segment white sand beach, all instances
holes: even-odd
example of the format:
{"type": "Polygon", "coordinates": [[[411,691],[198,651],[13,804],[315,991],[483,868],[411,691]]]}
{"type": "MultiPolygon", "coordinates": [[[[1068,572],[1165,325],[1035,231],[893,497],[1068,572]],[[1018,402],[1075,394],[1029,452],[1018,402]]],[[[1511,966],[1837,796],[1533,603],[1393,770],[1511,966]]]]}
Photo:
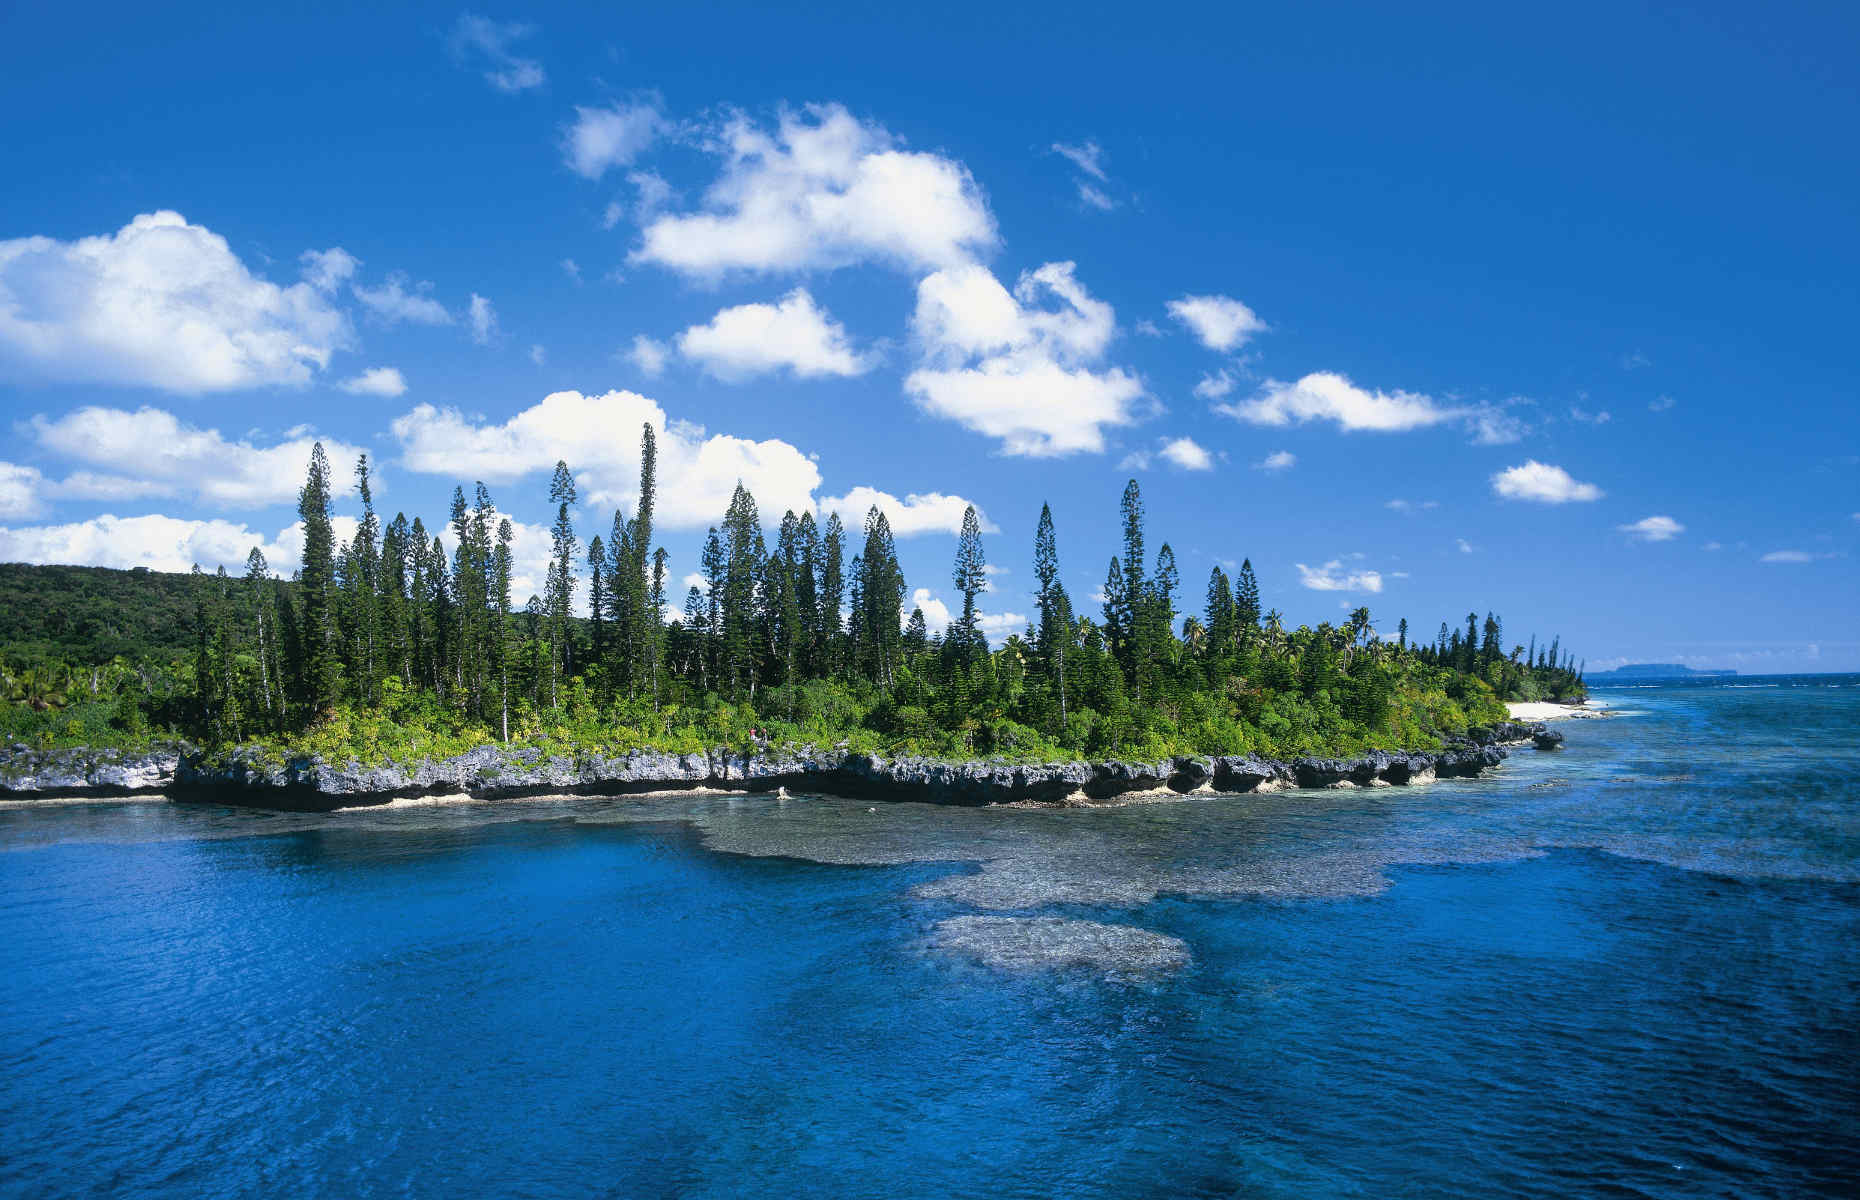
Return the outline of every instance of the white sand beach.
{"type": "Polygon", "coordinates": [[[1570,705],[1547,702],[1508,702],[1507,706],[1511,719],[1521,721],[1551,721],[1568,719],[1597,718],[1609,715],[1606,703],[1591,700],[1583,704],[1570,705]]]}

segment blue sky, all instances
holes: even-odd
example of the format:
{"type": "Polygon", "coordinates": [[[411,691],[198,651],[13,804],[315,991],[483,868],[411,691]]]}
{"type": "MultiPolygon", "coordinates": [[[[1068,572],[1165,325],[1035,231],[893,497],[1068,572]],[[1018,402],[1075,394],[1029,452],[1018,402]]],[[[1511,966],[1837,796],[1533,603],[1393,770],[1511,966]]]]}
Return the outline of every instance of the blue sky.
{"type": "Polygon", "coordinates": [[[1172,543],[1194,609],[1211,565],[1251,556],[1267,603],[1308,624],[1366,602],[1385,631],[1499,610],[1511,640],[1556,633],[1594,665],[1674,660],[1746,670],[1855,669],[1860,457],[1855,375],[1860,18],[1849,5],[1769,10],[1572,5],[1556,11],[1118,7],[814,8],[808,17],[748,6],[498,8],[326,5],[314,19],[231,6],[178,12],[31,6],[10,13],[5,146],[0,208],[0,559],[213,567],[261,543],[280,567],[293,565],[293,497],[309,437],[378,460],[381,507],[442,520],[453,484],[483,477],[513,519],[543,527],[549,466],[564,456],[581,478],[583,535],[604,531],[630,495],[642,419],[665,428],[664,539],[680,577],[740,475],[774,521],[785,506],[891,507],[909,583],[943,604],[962,503],[987,514],[996,632],[1025,621],[1034,519],[1052,502],[1070,591],[1087,609],[1115,546],[1123,480],[1142,480],[1152,544],[1172,543]]]}

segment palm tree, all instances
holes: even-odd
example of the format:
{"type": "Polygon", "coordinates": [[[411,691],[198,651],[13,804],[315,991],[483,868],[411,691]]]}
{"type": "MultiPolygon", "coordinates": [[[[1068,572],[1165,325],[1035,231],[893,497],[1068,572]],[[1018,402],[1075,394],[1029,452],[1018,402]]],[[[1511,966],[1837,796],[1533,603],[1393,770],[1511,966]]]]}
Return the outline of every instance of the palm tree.
{"type": "Polygon", "coordinates": [[[37,665],[7,676],[5,680],[7,700],[23,704],[37,712],[64,707],[69,701],[69,669],[60,665],[37,665]]]}

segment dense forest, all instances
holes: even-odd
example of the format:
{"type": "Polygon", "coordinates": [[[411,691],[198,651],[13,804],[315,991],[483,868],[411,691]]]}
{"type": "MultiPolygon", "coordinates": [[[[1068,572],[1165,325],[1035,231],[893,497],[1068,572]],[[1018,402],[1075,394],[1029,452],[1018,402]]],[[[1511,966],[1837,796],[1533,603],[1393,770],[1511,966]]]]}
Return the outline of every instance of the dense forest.
{"type": "Polygon", "coordinates": [[[1078,613],[1062,582],[1056,521],[1043,506],[1034,536],[1037,618],[993,649],[979,629],[977,599],[988,579],[980,520],[966,511],[951,574],[961,614],[935,633],[913,609],[885,514],[874,506],[856,532],[831,515],[785,513],[770,542],[754,499],[741,485],[702,545],[700,586],[668,606],[665,550],[654,546],[656,444],[645,428],[637,509],[584,543],[574,527],[575,481],[561,462],[550,483],[553,552],[543,593],[517,606],[512,597],[512,530],[482,483],[456,491],[444,526],[375,512],[366,456],[354,468],[360,528],[346,545],[332,531],[332,470],[319,444],[299,499],[305,541],[299,572],[280,580],[255,548],[241,576],[16,566],[0,568],[0,738],[40,745],[134,745],[179,738],[210,747],[249,743],[366,761],[458,752],[485,743],[547,744],[612,753],[647,746],[679,750],[775,743],[946,755],[1030,758],[1188,753],[1336,753],[1437,744],[1440,734],[1503,718],[1502,699],[1570,699],[1583,693],[1581,670],[1555,641],[1506,647],[1499,617],[1472,612],[1422,642],[1402,619],[1391,640],[1358,607],[1344,624],[1286,629],[1281,612],[1263,611],[1251,563],[1210,573],[1201,613],[1184,615],[1174,554],[1167,542],[1148,551],[1141,491],[1132,479],[1121,498],[1122,553],[1109,559],[1097,619],[1078,613]]]}

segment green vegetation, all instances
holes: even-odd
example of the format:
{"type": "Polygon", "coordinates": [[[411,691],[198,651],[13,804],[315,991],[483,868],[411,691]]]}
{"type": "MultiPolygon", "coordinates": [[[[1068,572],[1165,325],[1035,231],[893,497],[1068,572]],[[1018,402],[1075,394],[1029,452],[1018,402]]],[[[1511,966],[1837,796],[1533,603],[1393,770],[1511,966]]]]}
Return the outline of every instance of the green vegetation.
{"type": "Polygon", "coordinates": [[[376,761],[450,755],[492,742],[611,754],[644,747],[681,751],[764,744],[1026,760],[1252,752],[1283,757],[1437,745],[1441,734],[1504,718],[1502,699],[1577,699],[1582,674],[1554,642],[1504,651],[1500,620],[1469,613],[1463,630],[1443,623],[1431,645],[1379,636],[1363,607],[1344,625],[1286,630],[1279,612],[1262,612],[1253,568],[1211,572],[1202,614],[1182,616],[1173,549],[1146,552],[1142,494],[1133,479],[1121,498],[1122,554],[1109,560],[1099,621],[1078,615],[1062,583],[1054,516],[1043,506],[1035,535],[1038,619],[993,650],[980,630],[976,600],[988,577],[980,521],[966,512],[952,573],[961,616],[933,636],[921,611],[903,612],[906,587],[885,514],[872,508],[853,546],[838,517],[785,513],[770,547],[753,497],[740,486],[700,555],[706,586],[688,589],[679,619],[666,620],[666,554],[653,548],[656,444],[645,429],[638,509],[582,548],[572,524],[574,477],[559,463],[549,490],[556,514],[545,595],[512,607],[511,523],[498,516],[485,485],[455,490],[448,522],[452,550],[418,518],[379,522],[365,456],[354,472],[363,517],[354,539],[339,546],[330,523],[331,469],[319,445],[300,496],[305,556],[295,580],[278,580],[255,549],[241,577],[0,566],[0,739],[42,746],[135,746],[180,737],[213,748],[256,742],[276,752],[376,761]],[[585,577],[590,617],[572,615],[585,577]]]}

